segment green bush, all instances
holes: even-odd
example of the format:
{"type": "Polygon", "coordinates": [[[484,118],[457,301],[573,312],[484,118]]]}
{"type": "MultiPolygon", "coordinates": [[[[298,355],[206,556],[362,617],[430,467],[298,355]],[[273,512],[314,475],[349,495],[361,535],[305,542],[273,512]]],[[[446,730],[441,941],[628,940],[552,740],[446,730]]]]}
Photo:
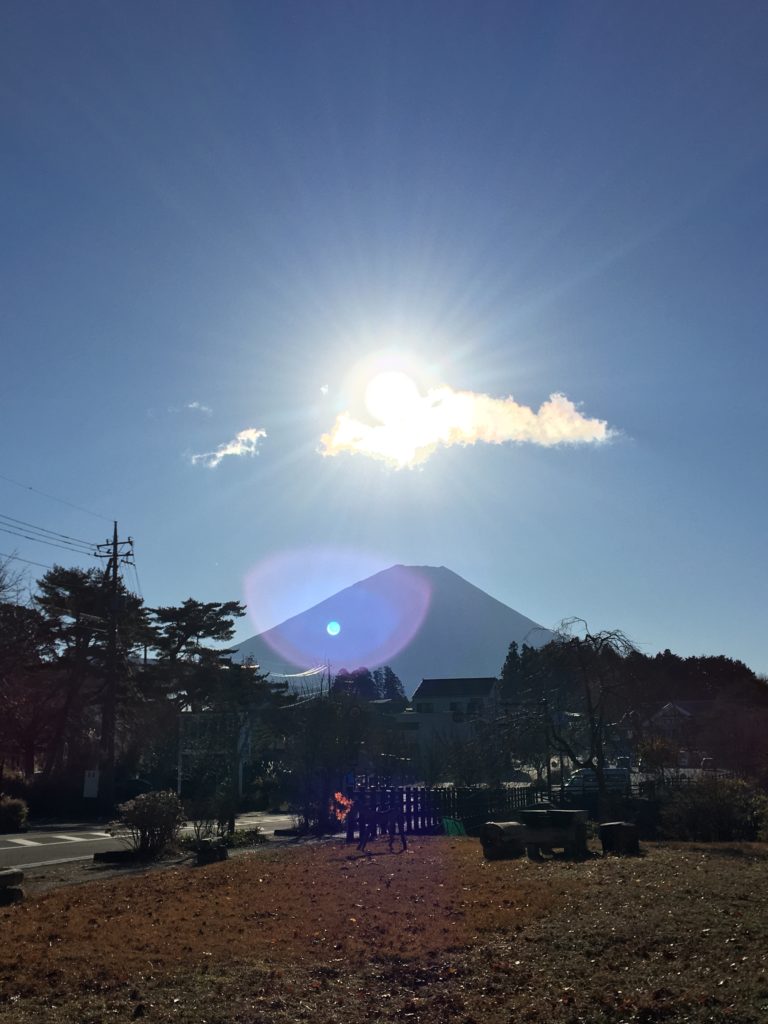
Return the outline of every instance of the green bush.
{"type": "Polygon", "coordinates": [[[758,789],[741,779],[716,776],[697,780],[671,790],[663,802],[661,810],[661,824],[664,837],[672,839],[707,841],[751,841],[765,837],[768,826],[768,797],[758,789]]]}
{"type": "Polygon", "coordinates": [[[28,815],[28,806],[23,799],[0,795],[0,833],[20,832],[25,828],[28,815]]]}
{"type": "Polygon", "coordinates": [[[138,854],[149,859],[158,858],[170,846],[178,840],[180,830],[185,821],[184,811],[181,802],[176,794],[170,791],[144,793],[119,806],[120,821],[129,831],[134,848],[138,854]]]}

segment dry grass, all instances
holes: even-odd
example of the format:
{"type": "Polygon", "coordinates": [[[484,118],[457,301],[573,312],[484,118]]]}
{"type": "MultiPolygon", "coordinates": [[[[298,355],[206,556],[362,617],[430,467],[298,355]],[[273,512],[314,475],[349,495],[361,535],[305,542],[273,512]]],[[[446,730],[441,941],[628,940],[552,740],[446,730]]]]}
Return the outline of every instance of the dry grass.
{"type": "Polygon", "coordinates": [[[59,889],[0,912],[0,1023],[10,1024],[144,1020],[182,1024],[280,1024],[304,1019],[323,1024],[370,1021],[550,1022],[564,1024],[675,1021],[763,1024],[768,1020],[768,852],[761,846],[719,847],[649,846],[643,859],[533,862],[484,862],[477,840],[438,837],[414,839],[407,854],[389,854],[385,842],[377,843],[370,858],[338,843],[262,852],[201,869],[186,868],[59,889]]]}

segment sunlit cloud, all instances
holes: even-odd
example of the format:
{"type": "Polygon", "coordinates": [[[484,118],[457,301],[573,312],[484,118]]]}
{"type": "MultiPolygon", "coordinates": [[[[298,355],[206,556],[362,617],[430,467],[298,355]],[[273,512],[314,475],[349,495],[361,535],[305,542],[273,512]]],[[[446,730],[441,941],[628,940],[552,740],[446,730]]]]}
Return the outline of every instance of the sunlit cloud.
{"type": "Polygon", "coordinates": [[[268,435],[264,429],[248,428],[238,433],[234,439],[219,446],[215,451],[193,455],[191,459],[193,464],[202,464],[209,468],[216,468],[225,457],[232,456],[257,456],[260,441],[268,435]]]}
{"type": "Polygon", "coordinates": [[[501,398],[465,391],[456,391],[447,385],[431,388],[423,396],[413,381],[403,373],[380,374],[369,383],[365,401],[373,422],[365,422],[348,411],[340,413],[330,431],[322,436],[319,451],[323,456],[335,456],[344,453],[360,454],[383,461],[398,469],[423,464],[441,446],[514,443],[528,443],[548,447],[566,444],[591,444],[605,442],[615,434],[605,421],[586,417],[564,394],[554,393],[536,410],[515,401],[512,397],[501,398]]]}

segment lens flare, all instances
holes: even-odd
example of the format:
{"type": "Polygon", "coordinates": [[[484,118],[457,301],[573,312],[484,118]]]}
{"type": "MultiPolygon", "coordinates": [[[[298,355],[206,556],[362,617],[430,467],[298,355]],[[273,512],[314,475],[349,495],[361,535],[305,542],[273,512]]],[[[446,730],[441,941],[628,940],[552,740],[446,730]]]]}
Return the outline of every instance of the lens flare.
{"type": "Polygon", "coordinates": [[[431,602],[431,584],[417,567],[397,565],[370,575],[370,560],[348,550],[319,548],[284,553],[255,568],[248,576],[245,589],[249,615],[260,630],[258,636],[276,656],[274,666],[260,656],[260,663],[265,670],[281,671],[277,664],[303,669],[329,663],[332,669],[365,667],[374,668],[385,664],[411,642],[423,623],[431,602]],[[345,556],[349,567],[358,564],[360,570],[350,577],[358,581],[339,590],[325,570],[333,557],[345,556]],[[293,614],[275,625],[264,623],[265,600],[274,600],[278,586],[283,592],[281,606],[292,605],[293,614]],[[325,598],[316,603],[320,594],[325,598]]]}

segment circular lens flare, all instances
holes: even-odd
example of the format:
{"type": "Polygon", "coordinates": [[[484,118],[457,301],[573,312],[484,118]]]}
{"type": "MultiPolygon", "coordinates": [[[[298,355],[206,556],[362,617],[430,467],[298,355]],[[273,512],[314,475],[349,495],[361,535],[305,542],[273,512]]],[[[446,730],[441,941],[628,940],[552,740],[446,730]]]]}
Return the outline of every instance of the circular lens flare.
{"type": "Polygon", "coordinates": [[[267,670],[279,673],[287,667],[305,669],[329,664],[334,668],[380,667],[410,644],[420,629],[430,607],[432,592],[431,582],[415,567],[395,565],[383,570],[371,566],[371,560],[350,549],[321,547],[277,554],[252,570],[246,581],[246,597],[249,614],[259,630],[259,663],[267,670]],[[289,602],[293,611],[275,626],[277,608],[266,603],[276,598],[278,589],[286,589],[284,609],[289,602]],[[339,568],[341,562],[356,582],[334,582],[333,566],[339,568]]]}

